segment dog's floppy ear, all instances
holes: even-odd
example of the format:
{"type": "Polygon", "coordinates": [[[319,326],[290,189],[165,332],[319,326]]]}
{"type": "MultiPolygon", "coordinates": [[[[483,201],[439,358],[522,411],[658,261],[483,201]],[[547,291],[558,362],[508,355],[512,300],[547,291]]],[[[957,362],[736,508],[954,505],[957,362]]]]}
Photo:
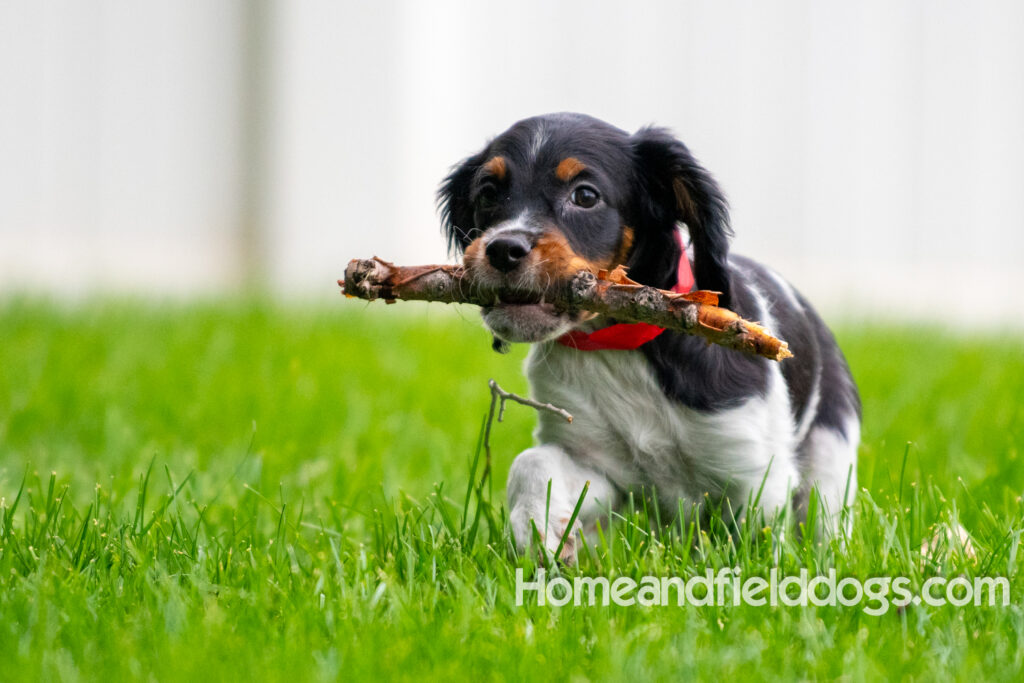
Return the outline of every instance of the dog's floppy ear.
{"type": "Polygon", "coordinates": [[[439,188],[437,194],[437,203],[440,215],[442,230],[445,235],[450,252],[460,254],[472,240],[472,234],[475,228],[473,207],[470,201],[470,194],[472,179],[484,161],[484,151],[466,159],[454,166],[439,188]]]}
{"type": "Polygon", "coordinates": [[[729,306],[729,290],[727,260],[731,232],[727,203],[723,193],[713,178],[695,159],[686,146],[665,129],[652,127],[639,130],[631,139],[640,185],[640,195],[647,205],[640,207],[641,211],[652,217],[654,226],[674,227],[676,222],[686,223],[694,248],[694,274],[698,288],[721,292],[720,301],[722,306],[729,306]]]}

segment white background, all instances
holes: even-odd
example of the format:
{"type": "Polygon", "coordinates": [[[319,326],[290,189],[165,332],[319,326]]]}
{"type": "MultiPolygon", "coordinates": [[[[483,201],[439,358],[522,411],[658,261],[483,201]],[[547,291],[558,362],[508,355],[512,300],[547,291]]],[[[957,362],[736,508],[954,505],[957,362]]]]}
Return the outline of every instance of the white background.
{"type": "Polygon", "coordinates": [[[332,300],[346,260],[375,254],[410,265],[446,258],[434,208],[434,190],[449,167],[521,117],[552,111],[583,111],[630,130],[651,122],[672,127],[717,177],[731,199],[737,250],[773,264],[830,315],[911,313],[912,317],[992,324],[1024,311],[1024,2],[988,2],[447,2],[212,1],[112,2],[0,0],[0,291],[39,290],[68,295],[107,290],[185,294],[234,290],[254,263],[278,294],[332,300]]]}

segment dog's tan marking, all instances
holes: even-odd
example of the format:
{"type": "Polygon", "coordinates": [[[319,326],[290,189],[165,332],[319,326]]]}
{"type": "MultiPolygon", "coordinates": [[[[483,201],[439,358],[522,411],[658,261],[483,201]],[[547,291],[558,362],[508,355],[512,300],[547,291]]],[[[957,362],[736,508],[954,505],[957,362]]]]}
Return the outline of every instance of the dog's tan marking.
{"type": "Polygon", "coordinates": [[[634,230],[629,226],[623,225],[621,231],[620,245],[609,266],[610,268],[624,263],[629,255],[634,239],[634,230]]]}
{"type": "Polygon", "coordinates": [[[485,246],[483,237],[479,237],[470,243],[464,253],[463,261],[467,268],[471,270],[477,269],[486,265],[485,246]]]}
{"type": "Polygon", "coordinates": [[[577,254],[572,248],[563,233],[556,229],[549,229],[539,238],[530,255],[538,270],[546,276],[555,280],[562,280],[570,277],[580,270],[587,270],[595,274],[604,268],[603,264],[593,262],[577,254]]]}
{"type": "Polygon", "coordinates": [[[483,164],[482,168],[499,180],[504,180],[507,173],[507,166],[505,158],[500,156],[493,157],[483,164]]]}
{"type": "Polygon", "coordinates": [[[555,173],[557,178],[563,182],[569,182],[587,167],[575,157],[567,157],[560,162],[556,168],[555,173]]]}

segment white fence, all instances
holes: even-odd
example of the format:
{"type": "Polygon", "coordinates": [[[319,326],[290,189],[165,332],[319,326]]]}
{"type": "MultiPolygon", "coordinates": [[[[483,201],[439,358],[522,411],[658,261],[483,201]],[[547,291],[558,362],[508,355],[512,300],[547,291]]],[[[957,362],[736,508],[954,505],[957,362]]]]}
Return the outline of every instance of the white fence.
{"type": "Polygon", "coordinates": [[[434,188],[448,167],[518,118],[547,111],[582,110],[629,129],[651,122],[673,127],[720,180],[731,198],[738,250],[770,262],[831,312],[905,309],[920,317],[955,314],[990,322],[994,314],[1024,315],[1024,44],[1024,3],[820,2],[416,2],[42,2],[0,1],[0,288],[72,292],[114,288],[182,293],[232,288],[255,266],[278,292],[329,297],[347,259],[372,253],[412,264],[444,258],[433,203],[434,188]]]}

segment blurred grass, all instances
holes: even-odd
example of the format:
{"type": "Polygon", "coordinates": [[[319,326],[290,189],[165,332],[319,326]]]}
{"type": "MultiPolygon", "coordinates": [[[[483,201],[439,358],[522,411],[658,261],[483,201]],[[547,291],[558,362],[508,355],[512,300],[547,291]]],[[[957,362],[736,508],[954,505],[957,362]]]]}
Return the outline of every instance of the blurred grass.
{"type": "MultiPolygon", "coordinates": [[[[790,541],[780,562],[788,568],[837,566],[850,575],[1011,574],[1015,601],[1009,608],[913,608],[873,618],[850,608],[515,608],[512,571],[533,561],[512,556],[501,517],[504,478],[513,456],[529,444],[534,415],[515,405],[495,431],[495,500],[473,501],[484,522],[461,518],[471,464],[488,401],[487,378],[523,394],[522,346],[506,357],[494,354],[474,312],[422,305],[370,306],[350,302],[327,309],[244,301],[152,305],[106,299],[68,307],[32,298],[0,302],[0,652],[1,678],[153,677],[164,679],[395,677],[477,675],[489,678],[671,676],[679,673],[814,678],[949,674],[999,676],[1020,671],[1024,627],[1016,565],[1024,485],[1024,345],[1011,336],[985,339],[931,329],[849,325],[837,331],[863,393],[865,420],[859,472],[863,488],[857,531],[848,547],[790,541]],[[980,551],[975,561],[950,546],[925,559],[918,550],[939,525],[966,525],[980,551]]],[[[755,532],[732,542],[714,533],[693,553],[673,534],[651,538],[641,520],[627,521],[575,571],[591,574],[686,574],[739,563],[745,574],[763,573],[776,559],[755,532]]]]}
{"type": "MultiPolygon", "coordinates": [[[[489,351],[489,339],[473,317],[462,318],[444,309],[400,307],[363,312],[361,304],[340,304],[336,310],[280,309],[262,303],[183,305],[154,309],[128,303],[103,303],[72,309],[16,301],[0,314],[4,363],[0,373],[0,432],[7,482],[20,478],[23,463],[40,472],[59,470],[78,484],[110,483],[116,488],[131,486],[141,467],[153,457],[179,468],[229,476],[252,443],[253,455],[245,464],[249,476],[294,483],[313,496],[329,493],[344,501],[369,489],[393,493],[399,488],[427,491],[433,483],[459,474],[475,439],[488,398],[487,377],[495,374],[517,391],[527,389],[518,372],[525,350],[503,357],[489,351]]],[[[530,414],[510,415],[517,444],[528,444],[530,414]]]]}

